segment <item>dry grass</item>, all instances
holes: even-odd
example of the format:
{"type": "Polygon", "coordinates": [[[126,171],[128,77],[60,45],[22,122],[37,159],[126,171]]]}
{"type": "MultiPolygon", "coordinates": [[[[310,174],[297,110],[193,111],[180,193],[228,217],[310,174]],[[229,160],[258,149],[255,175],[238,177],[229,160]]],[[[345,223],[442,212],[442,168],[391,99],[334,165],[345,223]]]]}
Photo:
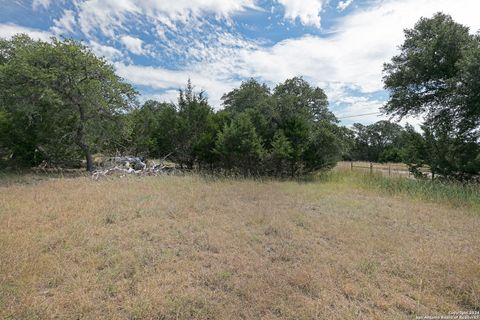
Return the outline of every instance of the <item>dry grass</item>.
{"type": "Polygon", "coordinates": [[[206,181],[197,177],[153,177],[114,179],[95,182],[87,178],[46,180],[31,184],[11,184],[0,187],[0,318],[25,319],[309,319],[410,319],[416,315],[446,314],[451,311],[480,310],[480,217],[471,209],[460,209],[377,193],[335,181],[320,183],[234,181],[206,181]]]}
{"type": "MultiPolygon", "coordinates": [[[[343,161],[337,163],[336,170],[350,170],[356,172],[370,173],[369,172],[379,173],[385,176],[400,177],[409,177],[414,178],[411,174],[407,165],[402,163],[373,163],[362,161],[343,161]]],[[[429,173],[429,169],[425,167],[419,170],[427,174],[429,173]]]]}

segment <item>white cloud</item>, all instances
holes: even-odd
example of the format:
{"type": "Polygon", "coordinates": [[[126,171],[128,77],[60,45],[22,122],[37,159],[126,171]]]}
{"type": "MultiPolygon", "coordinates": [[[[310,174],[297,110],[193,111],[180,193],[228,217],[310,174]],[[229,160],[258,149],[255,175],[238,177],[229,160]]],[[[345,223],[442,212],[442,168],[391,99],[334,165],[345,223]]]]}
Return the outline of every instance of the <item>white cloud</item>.
{"type": "Polygon", "coordinates": [[[179,93],[178,89],[170,89],[158,94],[143,94],[140,98],[140,102],[142,103],[148,100],[152,100],[170,103],[174,103],[174,104],[178,101],[179,93]]]}
{"type": "Polygon", "coordinates": [[[220,106],[220,97],[239,83],[238,79],[254,77],[273,85],[293,76],[303,76],[313,84],[326,88],[332,103],[341,102],[351,106],[352,110],[375,112],[383,102],[372,98],[365,101],[348,99],[348,90],[358,91],[366,95],[382,90],[382,65],[390,59],[397,51],[397,46],[404,42],[403,28],[412,28],[421,16],[429,17],[439,10],[451,14],[457,22],[470,26],[474,30],[480,29],[480,21],[476,17],[475,12],[480,11],[480,3],[472,0],[458,0],[455,4],[448,0],[412,0],[396,1],[390,0],[381,2],[367,9],[356,11],[340,20],[333,33],[323,37],[310,35],[282,41],[270,47],[263,47],[256,43],[246,41],[227,33],[223,36],[215,35],[217,42],[212,46],[209,40],[197,43],[193,41],[176,49],[189,51],[192,57],[201,57],[197,60],[191,60],[178,71],[173,71],[161,68],[145,67],[130,65],[119,68],[121,75],[134,83],[162,90],[182,87],[190,76],[197,85],[207,91],[215,108],[220,106]]]}
{"type": "Polygon", "coordinates": [[[121,36],[120,40],[131,53],[138,55],[144,55],[148,53],[143,47],[143,42],[141,39],[137,38],[128,35],[125,35],[121,36]]]}
{"type": "Polygon", "coordinates": [[[343,1],[339,1],[338,6],[337,4],[337,8],[339,11],[343,11],[352,4],[354,0],[345,0],[343,1]]]}
{"type": "Polygon", "coordinates": [[[124,57],[121,51],[113,47],[105,45],[103,45],[95,41],[91,40],[89,43],[89,46],[95,54],[99,57],[103,57],[107,59],[108,61],[112,62],[120,59],[124,57]]]}
{"type": "Polygon", "coordinates": [[[3,38],[9,39],[15,35],[20,33],[29,35],[30,37],[34,39],[46,41],[50,41],[52,34],[48,32],[36,29],[29,28],[21,26],[14,24],[6,23],[8,24],[0,24],[0,37],[3,38]]]}
{"type": "Polygon", "coordinates": [[[52,32],[58,35],[61,35],[65,33],[74,33],[75,31],[76,21],[74,13],[72,10],[64,10],[62,17],[54,20],[54,26],[51,28],[52,32]]]}
{"type": "Polygon", "coordinates": [[[321,23],[321,18],[320,16],[322,8],[326,1],[324,0],[279,0],[277,1],[285,7],[285,18],[294,21],[298,18],[302,24],[307,25],[313,26],[320,27],[321,23]]]}
{"type": "Polygon", "coordinates": [[[32,5],[33,9],[35,10],[39,8],[39,7],[48,8],[51,3],[51,0],[33,0],[32,5]]]}
{"type": "MultiPolygon", "coordinates": [[[[206,90],[213,105],[219,108],[221,95],[239,84],[239,79],[253,77],[272,85],[294,76],[303,76],[311,83],[325,88],[333,105],[338,102],[348,107],[345,112],[357,113],[368,113],[377,111],[384,101],[367,96],[382,89],[382,65],[397,52],[397,46],[403,42],[403,29],[412,27],[421,16],[429,17],[439,10],[451,14],[457,22],[471,26],[473,31],[480,28],[480,21],[475,13],[480,11],[480,3],[475,0],[458,0],[454,2],[447,0],[381,0],[364,9],[358,9],[338,20],[332,31],[326,36],[307,35],[294,39],[287,39],[269,47],[245,39],[233,32],[208,23],[200,17],[201,13],[211,10],[220,16],[227,16],[234,12],[244,10],[249,5],[254,5],[253,1],[233,1],[205,0],[201,6],[199,0],[192,3],[183,0],[156,2],[125,0],[82,1],[82,10],[78,16],[80,24],[84,23],[83,30],[99,29],[104,34],[123,34],[121,40],[128,49],[136,54],[153,51],[139,39],[129,35],[129,21],[139,15],[147,16],[143,20],[157,27],[151,29],[152,34],[162,34],[161,41],[156,44],[158,53],[171,58],[171,70],[159,67],[132,65],[125,62],[115,64],[120,75],[136,85],[146,86],[161,92],[157,97],[172,97],[176,89],[183,87],[189,77],[201,89],[206,90]],[[349,90],[359,91],[365,95],[362,99],[349,97],[349,90]],[[181,29],[171,19],[185,22],[189,26],[181,29]]],[[[300,19],[301,23],[319,26],[323,1],[300,1],[278,0],[284,3],[289,19],[300,19]]],[[[103,49],[97,41],[96,52],[103,52],[108,60],[121,61],[121,54],[117,49],[107,46],[103,49]]]]}
{"type": "Polygon", "coordinates": [[[85,34],[89,34],[96,30],[100,30],[106,36],[113,37],[117,30],[125,31],[129,28],[125,25],[129,17],[144,17],[135,21],[138,25],[142,21],[152,22],[152,21],[173,27],[175,21],[185,22],[199,17],[205,13],[212,13],[218,18],[227,18],[236,13],[249,9],[256,9],[255,0],[186,0],[164,1],[140,0],[85,0],[76,2],[80,27],[85,34]]]}
{"type": "Polygon", "coordinates": [[[218,108],[221,103],[220,99],[222,95],[241,83],[235,80],[223,78],[218,74],[212,73],[208,73],[190,70],[173,70],[157,67],[133,65],[127,65],[123,63],[116,63],[114,65],[118,74],[123,78],[136,85],[140,85],[167,92],[167,95],[163,94],[159,95],[161,97],[168,97],[168,101],[172,100],[174,96],[174,92],[180,88],[184,87],[189,79],[191,79],[197,90],[206,92],[212,105],[218,108]]]}
{"type": "Polygon", "coordinates": [[[475,13],[480,11],[480,2],[473,0],[459,0],[455,2],[448,0],[411,0],[395,1],[391,0],[382,2],[364,10],[359,10],[343,18],[336,26],[334,32],[325,37],[308,35],[295,39],[288,39],[280,42],[269,48],[263,48],[240,53],[241,61],[237,68],[242,75],[260,77],[271,82],[277,82],[292,76],[302,75],[311,81],[328,83],[333,82],[356,86],[363,92],[373,92],[382,90],[382,67],[397,51],[397,46],[401,44],[404,38],[403,29],[413,27],[416,21],[422,16],[431,17],[436,11],[443,11],[452,15],[454,19],[460,23],[468,25],[474,30],[480,29],[480,21],[475,13]]]}
{"type": "Polygon", "coordinates": [[[342,104],[347,106],[337,110],[335,110],[336,117],[343,118],[345,119],[342,121],[350,122],[354,122],[359,119],[363,122],[375,122],[381,119],[386,119],[385,116],[376,114],[383,105],[383,101],[375,99],[370,99],[367,97],[350,96],[352,97],[345,96],[338,101],[337,104],[342,104]],[[360,117],[357,118],[358,115],[365,115],[360,117]]]}

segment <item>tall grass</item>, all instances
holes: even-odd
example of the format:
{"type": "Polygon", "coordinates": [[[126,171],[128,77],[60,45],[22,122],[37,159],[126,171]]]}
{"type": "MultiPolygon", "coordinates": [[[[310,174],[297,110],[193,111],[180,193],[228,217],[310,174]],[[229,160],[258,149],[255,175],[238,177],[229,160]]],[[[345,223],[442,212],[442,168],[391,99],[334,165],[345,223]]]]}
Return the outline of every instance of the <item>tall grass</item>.
{"type": "Polygon", "coordinates": [[[459,207],[466,206],[475,208],[480,210],[480,185],[475,183],[467,184],[426,180],[419,180],[402,177],[386,177],[381,174],[342,170],[337,170],[320,175],[318,179],[323,182],[338,183],[347,183],[354,184],[363,188],[379,190],[390,195],[405,195],[409,197],[436,202],[446,203],[455,207],[459,207]]]}

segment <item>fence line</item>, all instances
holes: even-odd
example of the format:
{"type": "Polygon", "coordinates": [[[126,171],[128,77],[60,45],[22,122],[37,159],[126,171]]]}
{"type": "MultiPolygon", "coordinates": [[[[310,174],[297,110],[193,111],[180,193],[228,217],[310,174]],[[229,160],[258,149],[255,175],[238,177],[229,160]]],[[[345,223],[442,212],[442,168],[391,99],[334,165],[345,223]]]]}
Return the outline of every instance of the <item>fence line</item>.
{"type": "Polygon", "coordinates": [[[392,176],[392,175],[403,176],[411,177],[412,175],[407,166],[403,164],[395,163],[390,163],[384,164],[369,162],[352,161],[348,162],[340,162],[338,165],[339,168],[350,169],[351,171],[356,170],[361,170],[366,171],[372,174],[375,172],[379,172],[385,175],[392,176]]]}

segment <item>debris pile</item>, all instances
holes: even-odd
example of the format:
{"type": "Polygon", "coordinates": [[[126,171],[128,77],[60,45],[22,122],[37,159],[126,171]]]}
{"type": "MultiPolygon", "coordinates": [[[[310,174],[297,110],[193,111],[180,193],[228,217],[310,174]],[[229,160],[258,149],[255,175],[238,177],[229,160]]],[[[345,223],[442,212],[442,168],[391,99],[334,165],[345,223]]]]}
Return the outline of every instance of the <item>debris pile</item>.
{"type": "Polygon", "coordinates": [[[164,174],[168,175],[177,174],[179,170],[173,165],[169,164],[165,164],[165,161],[168,156],[162,159],[157,163],[154,161],[145,161],[145,159],[138,157],[125,156],[121,157],[116,157],[108,158],[101,162],[98,169],[92,172],[92,178],[95,180],[105,176],[124,176],[129,175],[148,176],[152,176],[164,174]]]}

